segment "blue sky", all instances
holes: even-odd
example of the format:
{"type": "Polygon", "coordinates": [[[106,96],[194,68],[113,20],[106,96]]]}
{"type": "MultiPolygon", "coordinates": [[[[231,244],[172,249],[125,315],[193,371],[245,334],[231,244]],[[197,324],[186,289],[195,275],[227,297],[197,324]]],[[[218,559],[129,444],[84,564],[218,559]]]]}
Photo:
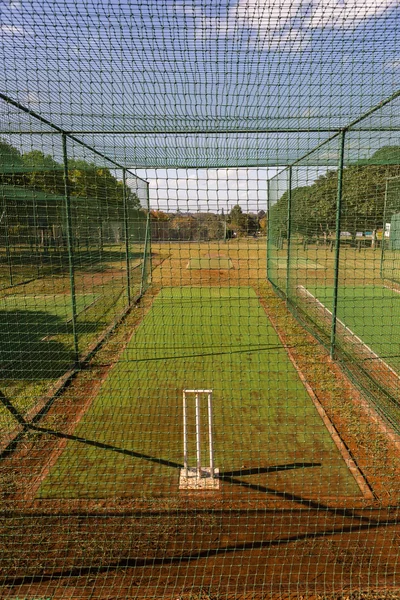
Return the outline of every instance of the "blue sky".
{"type": "MultiPolygon", "coordinates": [[[[106,135],[80,135],[90,144],[134,168],[161,166],[269,166],[287,164],[328,137],[327,128],[343,126],[400,87],[400,9],[396,0],[104,0],[0,0],[0,88],[11,96],[67,129],[110,132],[106,135]],[[238,136],[235,129],[314,128],[320,132],[238,136]],[[204,139],[183,131],[211,130],[215,128],[222,130],[222,134],[204,139]],[[180,137],[163,135],[164,131],[181,132],[180,137]],[[154,131],[153,135],[136,135],[138,131],[154,131]],[[114,135],[118,130],[131,135],[114,135]]],[[[0,114],[3,127],[20,125],[17,117],[0,114]]],[[[179,187],[186,195],[185,176],[179,187]]],[[[392,122],[396,115],[389,112],[386,122],[392,122]]],[[[361,146],[369,146],[367,137],[361,146]]],[[[230,171],[233,182],[238,177],[230,171]]]]}

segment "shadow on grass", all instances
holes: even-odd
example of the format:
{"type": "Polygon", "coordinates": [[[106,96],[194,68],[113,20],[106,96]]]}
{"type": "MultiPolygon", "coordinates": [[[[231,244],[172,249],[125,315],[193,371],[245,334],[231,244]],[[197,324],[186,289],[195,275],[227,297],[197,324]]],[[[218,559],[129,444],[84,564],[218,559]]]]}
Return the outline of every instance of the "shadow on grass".
{"type": "MultiPolygon", "coordinates": [[[[0,311],[0,378],[5,379],[33,381],[47,379],[58,379],[74,364],[73,339],[72,323],[68,323],[61,317],[45,311],[18,310],[0,311]],[[70,336],[70,344],[63,343],[51,338],[61,336],[70,336]]],[[[98,331],[99,324],[87,322],[79,324],[80,334],[98,331]]]]}
{"type": "MultiPolygon", "coordinates": [[[[233,474],[239,474],[243,476],[281,471],[303,469],[308,468],[321,467],[323,463],[302,462],[297,463],[292,463],[234,471],[223,472],[218,475],[219,479],[227,483],[261,493],[272,495],[283,500],[297,503],[312,509],[328,511],[345,516],[353,515],[353,511],[346,509],[336,508],[331,508],[326,504],[317,500],[313,500],[309,498],[305,498],[298,494],[282,491],[255,483],[251,483],[235,478],[233,474]]],[[[183,469],[184,464],[153,456],[136,451],[117,447],[112,445],[78,436],[61,432],[48,428],[26,423],[26,427],[35,431],[62,439],[70,440],[94,447],[145,460],[154,463],[177,469],[183,469]]],[[[362,521],[364,517],[359,517],[362,521]]]]}
{"type": "MultiPolygon", "coordinates": [[[[309,508],[330,510],[326,504],[288,492],[276,490],[262,485],[250,483],[242,480],[237,479],[230,474],[235,473],[241,473],[242,476],[256,474],[307,468],[320,467],[322,463],[315,463],[301,462],[265,467],[259,467],[252,469],[222,473],[219,474],[219,479],[227,483],[237,486],[242,487],[258,492],[273,495],[277,497],[304,505],[309,508]]],[[[137,451],[121,448],[102,442],[81,437],[72,434],[68,434],[32,424],[27,424],[28,428],[41,433],[51,435],[58,438],[70,440],[94,447],[145,460],[154,463],[177,469],[182,469],[185,465],[173,461],[141,453],[137,451]]],[[[337,514],[347,514],[347,510],[342,510],[335,507],[334,512],[337,514]]]]}
{"type": "Polygon", "coordinates": [[[239,476],[243,476],[260,474],[273,472],[282,471],[305,468],[322,466],[322,463],[301,462],[297,463],[292,463],[280,465],[276,465],[267,467],[258,467],[245,469],[241,469],[234,471],[226,471],[219,474],[219,478],[229,481],[232,477],[239,476]]]}
{"type": "MultiPolygon", "coordinates": [[[[32,275],[37,274],[37,268],[43,266],[47,265],[68,271],[69,267],[69,260],[67,248],[50,248],[45,252],[41,251],[38,253],[29,249],[22,249],[17,252],[12,252],[10,258],[11,262],[11,266],[16,268],[27,267],[32,268],[32,275]]],[[[102,264],[107,263],[120,262],[126,260],[126,255],[124,250],[115,250],[105,249],[101,252],[98,248],[94,249],[79,248],[75,247],[74,252],[74,262],[84,268],[86,264],[91,266],[98,265],[100,269],[102,264]]],[[[142,258],[144,252],[138,251],[136,252],[132,251],[129,254],[131,259],[142,258]]],[[[9,266],[6,266],[4,271],[8,273],[9,266]]],[[[5,258],[2,262],[6,263],[5,258]]]]}
{"type": "MultiPolygon", "coordinates": [[[[50,435],[59,438],[82,443],[82,444],[145,460],[154,463],[177,469],[183,469],[184,464],[128,449],[122,448],[109,444],[89,439],[72,434],[68,434],[44,427],[42,427],[29,423],[28,427],[38,432],[50,435]]],[[[243,482],[234,479],[232,475],[239,475],[244,476],[248,475],[259,474],[297,469],[301,469],[315,467],[320,467],[321,463],[301,462],[263,467],[257,467],[249,469],[219,473],[219,479],[232,483],[252,487],[259,491],[270,491],[262,486],[252,486],[243,482]]],[[[17,411],[12,407],[13,412],[17,411]]],[[[6,402],[11,405],[9,401],[6,402]]]]}

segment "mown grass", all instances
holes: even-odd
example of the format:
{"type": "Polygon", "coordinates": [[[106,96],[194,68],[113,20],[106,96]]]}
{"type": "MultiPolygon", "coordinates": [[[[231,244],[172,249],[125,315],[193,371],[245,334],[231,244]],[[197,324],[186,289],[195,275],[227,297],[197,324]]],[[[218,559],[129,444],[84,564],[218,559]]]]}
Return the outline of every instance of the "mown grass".
{"type": "Polygon", "coordinates": [[[212,257],[205,257],[203,258],[194,258],[190,259],[187,265],[187,269],[212,269],[210,270],[219,269],[229,269],[233,268],[232,262],[229,258],[219,257],[216,258],[212,257]]]}
{"type": "MultiPolygon", "coordinates": [[[[104,444],[107,448],[94,447],[79,441],[71,441],[41,487],[38,496],[44,498],[76,498],[131,497],[142,498],[177,494],[179,471],[183,458],[182,429],[182,389],[187,388],[211,388],[214,392],[215,460],[223,475],[244,479],[244,485],[228,485],[228,494],[281,491],[302,493],[307,497],[354,496],[359,494],[358,488],[328,433],[255,294],[251,287],[203,287],[164,288],[109,375],[97,397],[74,432],[76,436],[104,444]]],[[[191,440],[190,459],[194,464],[194,407],[189,412],[191,440]]],[[[206,435],[204,453],[207,449],[206,435]]]]}
{"type": "MultiPolygon", "coordinates": [[[[338,290],[338,298],[337,315],[341,322],[345,325],[377,354],[381,358],[396,369],[400,369],[400,293],[382,286],[340,286],[338,290]]],[[[307,288],[327,309],[332,310],[334,289],[330,287],[307,288]]]]}
{"type": "MultiPolygon", "coordinates": [[[[49,275],[22,285],[1,291],[0,306],[0,368],[1,390],[22,414],[26,414],[51,387],[61,377],[73,366],[75,360],[69,273],[49,275]]],[[[127,305],[127,287],[124,256],[121,249],[104,252],[104,259],[108,258],[109,263],[99,263],[98,258],[79,262],[76,266],[75,277],[78,347],[81,357],[117,317],[122,314],[127,305]]],[[[133,269],[134,265],[140,265],[139,250],[131,255],[131,298],[135,297],[140,291],[141,268],[133,269]]],[[[16,427],[15,419],[4,407],[0,405],[0,439],[16,427]]],[[[58,272],[55,264],[54,273],[58,272]]]]}

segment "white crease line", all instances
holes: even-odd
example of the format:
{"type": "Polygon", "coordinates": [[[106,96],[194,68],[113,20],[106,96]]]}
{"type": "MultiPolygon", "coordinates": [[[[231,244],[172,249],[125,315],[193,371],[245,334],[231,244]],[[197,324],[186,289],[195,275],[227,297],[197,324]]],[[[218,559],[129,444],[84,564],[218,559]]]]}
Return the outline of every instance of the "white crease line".
{"type": "MultiPolygon", "coordinates": [[[[400,380],[400,375],[389,365],[377,354],[358,336],[347,326],[339,319],[337,317],[337,322],[356,340],[363,346],[376,358],[391,372],[400,380]]],[[[310,292],[303,286],[301,285],[296,287],[302,290],[307,295],[314,299],[314,300],[321,308],[332,316],[332,312],[326,307],[310,292]]]]}

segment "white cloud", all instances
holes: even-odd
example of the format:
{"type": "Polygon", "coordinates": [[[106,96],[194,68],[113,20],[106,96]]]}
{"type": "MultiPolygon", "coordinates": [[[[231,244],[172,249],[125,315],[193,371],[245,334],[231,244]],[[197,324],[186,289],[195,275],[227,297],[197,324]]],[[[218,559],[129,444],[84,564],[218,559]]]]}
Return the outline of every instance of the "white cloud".
{"type": "Polygon", "coordinates": [[[396,70],[400,69],[400,59],[393,59],[395,60],[390,60],[385,62],[384,65],[385,69],[396,70]]]}
{"type": "Polygon", "coordinates": [[[326,27],[351,27],[368,18],[382,15],[387,9],[397,7],[397,0],[300,0],[239,0],[237,5],[230,12],[230,18],[235,19],[245,26],[260,32],[276,28],[280,29],[290,23],[298,29],[299,25],[296,21],[302,21],[303,28],[311,27],[315,28],[326,27]]]}
{"type": "Polygon", "coordinates": [[[328,163],[331,161],[338,161],[339,159],[339,155],[338,151],[334,150],[328,150],[320,152],[318,157],[320,160],[324,160],[328,163]]]}
{"type": "Polygon", "coordinates": [[[309,24],[312,27],[346,27],[350,28],[366,19],[382,15],[388,9],[397,6],[397,0],[320,0],[313,4],[309,24]]]}
{"type": "Polygon", "coordinates": [[[9,4],[9,8],[12,10],[21,10],[22,8],[22,2],[18,0],[10,0],[9,4]]]}
{"type": "Polygon", "coordinates": [[[397,6],[397,0],[238,0],[237,4],[228,11],[227,17],[210,18],[203,16],[202,37],[212,34],[224,35],[233,37],[245,28],[250,31],[250,43],[261,50],[277,49],[284,51],[300,51],[310,43],[310,30],[321,28],[353,28],[369,18],[379,17],[389,9],[397,6]]]}
{"type": "Polygon", "coordinates": [[[306,109],[299,115],[299,117],[310,118],[315,116],[319,116],[320,112],[320,109],[310,107],[306,109]]]}
{"type": "Polygon", "coordinates": [[[19,26],[16,26],[8,24],[1,24],[0,27],[0,31],[5,35],[15,36],[18,35],[24,36],[26,33],[23,27],[19,26]]]}
{"type": "Polygon", "coordinates": [[[34,105],[38,106],[40,104],[40,100],[39,95],[37,92],[33,91],[26,91],[23,96],[23,102],[31,106],[34,105]]]}
{"type": "Polygon", "coordinates": [[[308,32],[303,31],[299,29],[284,30],[266,30],[265,32],[261,32],[252,40],[254,45],[260,50],[300,51],[302,50],[310,43],[310,36],[308,32]]]}

